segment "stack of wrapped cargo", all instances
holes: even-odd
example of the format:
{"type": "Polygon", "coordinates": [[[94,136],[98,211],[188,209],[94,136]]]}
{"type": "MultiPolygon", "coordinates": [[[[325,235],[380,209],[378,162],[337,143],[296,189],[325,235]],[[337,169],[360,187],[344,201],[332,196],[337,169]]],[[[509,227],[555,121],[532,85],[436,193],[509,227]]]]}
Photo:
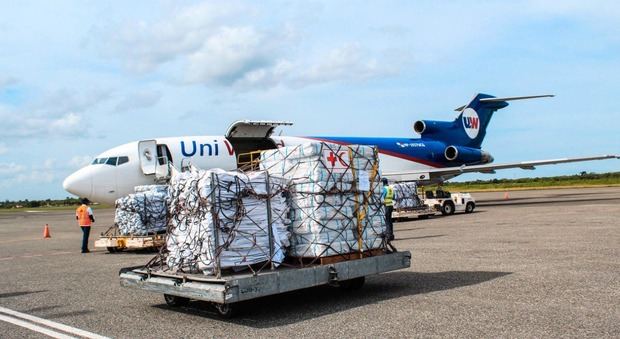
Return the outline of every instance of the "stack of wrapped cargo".
{"type": "Polygon", "coordinates": [[[272,263],[275,267],[284,260],[286,248],[289,244],[290,233],[286,229],[288,208],[284,194],[287,184],[284,179],[269,175],[267,172],[228,172],[218,169],[205,171],[193,168],[188,172],[174,173],[171,179],[171,200],[170,211],[171,219],[166,240],[165,263],[170,270],[192,273],[216,274],[221,269],[230,268],[236,270],[247,268],[260,263],[272,263]]]}
{"type": "Polygon", "coordinates": [[[345,146],[320,142],[287,147],[266,151],[261,154],[260,168],[270,173],[290,180],[291,223],[289,228],[292,233],[291,248],[288,253],[293,257],[312,258],[365,251],[384,247],[385,219],[380,196],[382,188],[378,171],[378,154],[374,147],[357,145],[345,146]]]}
{"type": "Polygon", "coordinates": [[[414,182],[407,182],[403,183],[397,183],[392,185],[394,193],[393,200],[393,207],[395,210],[404,209],[413,209],[422,206],[422,204],[417,194],[417,184],[414,182]]]}
{"type": "Polygon", "coordinates": [[[145,185],[135,187],[135,193],[116,200],[115,223],[118,227],[120,234],[125,235],[144,235],[153,234],[165,231],[167,226],[168,198],[168,185],[145,185]]]}

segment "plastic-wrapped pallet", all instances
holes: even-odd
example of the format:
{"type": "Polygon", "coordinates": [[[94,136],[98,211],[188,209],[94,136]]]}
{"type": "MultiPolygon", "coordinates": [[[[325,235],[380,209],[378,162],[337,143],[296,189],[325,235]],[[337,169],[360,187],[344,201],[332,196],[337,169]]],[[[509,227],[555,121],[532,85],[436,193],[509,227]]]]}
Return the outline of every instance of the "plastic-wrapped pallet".
{"type": "Polygon", "coordinates": [[[118,227],[121,234],[126,235],[143,235],[152,234],[165,231],[167,226],[168,198],[168,189],[166,185],[145,185],[135,187],[136,194],[134,193],[116,200],[115,223],[118,227]]]}
{"type": "Polygon", "coordinates": [[[228,172],[217,169],[205,171],[193,168],[188,172],[174,173],[171,179],[171,202],[170,209],[171,221],[166,240],[165,262],[169,269],[192,273],[201,272],[208,274],[217,273],[217,269],[242,269],[255,264],[272,262],[276,267],[284,260],[286,248],[290,245],[290,234],[286,229],[288,208],[284,194],[287,184],[284,179],[269,175],[265,172],[228,172]]]}
{"type": "Polygon", "coordinates": [[[161,193],[168,194],[169,189],[169,185],[140,185],[134,187],[134,192],[136,193],[140,193],[150,191],[160,192],[161,193]]]}
{"type": "Polygon", "coordinates": [[[380,197],[382,188],[378,171],[378,156],[375,147],[355,145],[345,146],[326,143],[310,143],[266,151],[261,153],[260,168],[272,174],[283,176],[291,181],[290,189],[291,219],[292,244],[289,254],[295,257],[319,257],[384,248],[385,221],[383,208],[380,197]]]}
{"type": "Polygon", "coordinates": [[[414,182],[406,182],[404,183],[397,183],[392,185],[394,193],[393,200],[393,208],[397,210],[400,209],[407,209],[416,208],[421,206],[421,202],[417,194],[417,184],[414,182]]]}

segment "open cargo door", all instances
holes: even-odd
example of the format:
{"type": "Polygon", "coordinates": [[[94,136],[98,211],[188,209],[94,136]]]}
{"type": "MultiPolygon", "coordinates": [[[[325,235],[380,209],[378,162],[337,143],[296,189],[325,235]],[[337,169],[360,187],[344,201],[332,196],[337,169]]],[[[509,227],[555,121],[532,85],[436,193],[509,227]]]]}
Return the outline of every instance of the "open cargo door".
{"type": "Polygon", "coordinates": [[[249,163],[250,165],[257,159],[251,154],[260,151],[277,148],[275,143],[270,137],[277,126],[287,126],[292,125],[292,122],[280,121],[261,121],[241,120],[233,123],[227,130],[226,137],[231,144],[238,156],[237,161],[238,167],[242,168],[249,163]]]}
{"type": "Polygon", "coordinates": [[[274,129],[279,126],[285,126],[292,125],[292,122],[282,121],[261,121],[241,120],[233,123],[228,129],[226,134],[226,138],[248,138],[261,139],[268,138],[272,134],[274,129]]]}
{"type": "Polygon", "coordinates": [[[155,174],[157,165],[157,147],[156,140],[143,140],[138,143],[138,149],[140,161],[141,168],[144,174],[147,175],[155,174]]]}

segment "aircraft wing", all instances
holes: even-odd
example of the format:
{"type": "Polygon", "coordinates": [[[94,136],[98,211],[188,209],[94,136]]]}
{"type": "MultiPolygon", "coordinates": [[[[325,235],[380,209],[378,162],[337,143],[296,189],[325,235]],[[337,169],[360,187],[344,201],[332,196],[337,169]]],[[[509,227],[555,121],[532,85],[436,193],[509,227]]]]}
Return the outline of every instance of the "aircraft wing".
{"type": "Polygon", "coordinates": [[[488,173],[495,173],[495,170],[503,169],[516,168],[531,170],[535,169],[535,166],[575,162],[610,159],[620,159],[620,155],[603,155],[599,156],[572,158],[564,158],[544,160],[519,162],[513,163],[476,165],[466,166],[466,165],[455,167],[436,168],[414,171],[392,172],[383,173],[384,176],[396,181],[441,181],[449,179],[460,174],[473,172],[488,173]]]}

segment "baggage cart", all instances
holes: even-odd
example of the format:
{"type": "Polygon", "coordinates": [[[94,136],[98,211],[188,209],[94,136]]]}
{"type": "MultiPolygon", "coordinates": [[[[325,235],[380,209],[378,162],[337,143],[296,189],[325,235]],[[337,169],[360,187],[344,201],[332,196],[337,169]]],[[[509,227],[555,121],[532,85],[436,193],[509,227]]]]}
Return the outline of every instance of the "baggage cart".
{"type": "Polygon", "coordinates": [[[151,249],[156,250],[162,247],[165,243],[165,232],[145,235],[123,235],[119,233],[117,226],[111,226],[106,232],[102,232],[100,239],[96,240],[94,244],[95,248],[104,248],[108,250],[108,252],[113,253],[125,250],[146,250],[151,249]]]}
{"type": "Polygon", "coordinates": [[[163,294],[167,304],[171,306],[184,306],[192,299],[205,301],[213,303],[220,316],[227,318],[233,315],[237,302],[323,285],[339,286],[348,289],[362,288],[366,276],[402,269],[410,267],[411,254],[407,251],[374,255],[352,260],[346,260],[323,265],[313,265],[300,267],[282,266],[278,268],[263,270],[258,272],[224,273],[218,277],[201,274],[190,274],[166,272],[159,270],[153,270],[146,267],[133,267],[121,269],[119,273],[120,284],[124,287],[163,294]]]}
{"type": "Polygon", "coordinates": [[[416,218],[425,219],[436,214],[435,209],[425,205],[421,206],[423,207],[413,208],[395,209],[392,213],[392,219],[396,221],[403,221],[401,220],[416,218]]]}

